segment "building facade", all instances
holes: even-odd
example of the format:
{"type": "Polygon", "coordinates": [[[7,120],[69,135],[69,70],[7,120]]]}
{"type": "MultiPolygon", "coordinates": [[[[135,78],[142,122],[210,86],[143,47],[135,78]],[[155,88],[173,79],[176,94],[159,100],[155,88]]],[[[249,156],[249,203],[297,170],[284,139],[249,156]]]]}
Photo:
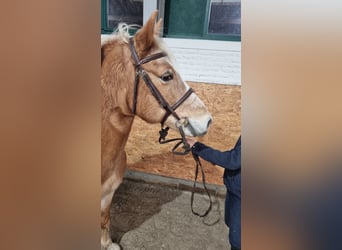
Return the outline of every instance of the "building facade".
{"type": "Polygon", "coordinates": [[[141,25],[146,22],[151,14],[155,9],[159,9],[159,18],[163,18],[164,22],[162,35],[165,42],[173,54],[177,64],[176,66],[182,77],[185,81],[222,84],[235,85],[241,85],[241,7],[240,0],[188,0],[184,1],[180,0],[102,0],[101,40],[104,41],[116,27],[118,23],[122,22],[141,25]]]}

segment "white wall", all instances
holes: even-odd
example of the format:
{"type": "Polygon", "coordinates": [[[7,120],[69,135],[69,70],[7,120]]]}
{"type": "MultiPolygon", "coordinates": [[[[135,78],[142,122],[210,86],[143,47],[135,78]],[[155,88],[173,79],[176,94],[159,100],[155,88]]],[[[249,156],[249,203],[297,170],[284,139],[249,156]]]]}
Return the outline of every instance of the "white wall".
{"type": "MultiPolygon", "coordinates": [[[[189,81],[222,84],[241,85],[241,42],[214,41],[210,40],[177,39],[172,38],[164,38],[164,40],[175,59],[177,64],[177,69],[185,81],[189,81]]],[[[106,35],[101,35],[101,42],[105,41],[110,36],[106,35]]]]}
{"type": "Polygon", "coordinates": [[[223,84],[241,85],[241,43],[237,42],[217,41],[207,40],[175,39],[165,38],[164,40],[167,45],[174,56],[176,60],[178,68],[177,68],[184,80],[189,81],[223,84]]]}

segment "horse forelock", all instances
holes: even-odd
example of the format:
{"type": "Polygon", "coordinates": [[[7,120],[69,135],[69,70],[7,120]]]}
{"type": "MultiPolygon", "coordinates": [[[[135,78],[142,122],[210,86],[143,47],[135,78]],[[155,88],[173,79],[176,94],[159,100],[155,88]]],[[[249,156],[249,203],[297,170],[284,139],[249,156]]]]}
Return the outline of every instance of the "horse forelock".
{"type": "Polygon", "coordinates": [[[140,26],[138,25],[129,25],[125,23],[119,23],[117,29],[111,34],[106,37],[108,38],[103,39],[101,42],[101,47],[104,45],[109,43],[115,40],[120,40],[126,43],[128,43],[130,37],[129,30],[132,29],[140,28],[140,26]]]}
{"type": "MultiPolygon", "coordinates": [[[[116,42],[122,42],[128,44],[129,42],[129,38],[132,37],[129,33],[129,30],[141,28],[141,26],[133,24],[129,25],[125,23],[120,23],[115,31],[110,35],[105,38],[101,41],[101,61],[102,63],[106,55],[106,50],[103,48],[107,45],[112,44],[116,42]]],[[[175,63],[174,57],[162,39],[160,38],[158,33],[154,33],[154,39],[153,46],[150,51],[150,53],[154,53],[157,51],[161,51],[165,52],[168,56],[172,64],[174,65],[175,63]]]]}

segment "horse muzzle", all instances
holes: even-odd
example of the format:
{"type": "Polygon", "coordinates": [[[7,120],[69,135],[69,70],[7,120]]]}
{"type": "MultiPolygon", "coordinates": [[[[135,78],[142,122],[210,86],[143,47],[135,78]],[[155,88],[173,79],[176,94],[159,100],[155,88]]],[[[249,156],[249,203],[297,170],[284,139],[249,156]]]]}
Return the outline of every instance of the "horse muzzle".
{"type": "Polygon", "coordinates": [[[193,117],[185,118],[180,118],[182,119],[176,122],[176,126],[179,127],[181,126],[186,136],[196,137],[200,137],[205,135],[207,132],[209,127],[212,122],[212,118],[209,114],[199,118],[191,118],[193,117]]]}

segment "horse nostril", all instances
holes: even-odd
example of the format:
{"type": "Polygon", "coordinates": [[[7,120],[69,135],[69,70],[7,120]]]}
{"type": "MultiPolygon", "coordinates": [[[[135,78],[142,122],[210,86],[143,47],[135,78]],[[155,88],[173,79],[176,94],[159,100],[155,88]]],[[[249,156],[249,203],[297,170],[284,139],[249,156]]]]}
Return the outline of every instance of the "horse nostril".
{"type": "Polygon", "coordinates": [[[212,119],[210,118],[207,124],[207,128],[209,128],[210,124],[212,123],[212,119]]]}

